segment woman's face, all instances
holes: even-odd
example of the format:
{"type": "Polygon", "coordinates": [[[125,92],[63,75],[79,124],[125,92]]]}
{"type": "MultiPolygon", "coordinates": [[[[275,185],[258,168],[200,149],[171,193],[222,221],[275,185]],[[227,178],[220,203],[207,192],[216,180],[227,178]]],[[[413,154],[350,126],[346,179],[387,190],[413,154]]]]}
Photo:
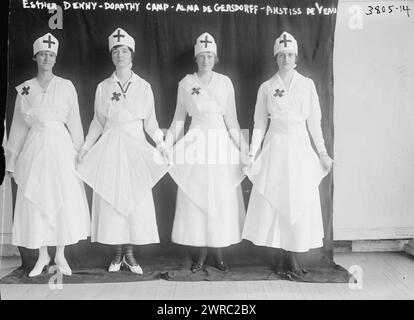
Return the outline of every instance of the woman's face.
{"type": "Polygon", "coordinates": [[[278,53],[276,59],[279,70],[286,71],[288,71],[293,70],[296,66],[296,55],[294,51],[284,51],[278,53]]]}
{"type": "Polygon", "coordinates": [[[38,67],[39,70],[46,71],[51,71],[53,68],[56,62],[56,55],[55,53],[51,51],[46,50],[44,51],[40,51],[36,54],[35,59],[37,63],[38,67]]]}
{"type": "Polygon", "coordinates": [[[215,64],[216,59],[216,55],[212,52],[201,52],[203,53],[199,53],[196,57],[196,62],[198,66],[198,70],[201,71],[211,71],[213,68],[215,64]]]}
{"type": "Polygon", "coordinates": [[[114,48],[113,48],[111,52],[112,60],[116,68],[120,68],[128,66],[132,61],[132,57],[131,52],[128,46],[122,45],[114,48]]]}

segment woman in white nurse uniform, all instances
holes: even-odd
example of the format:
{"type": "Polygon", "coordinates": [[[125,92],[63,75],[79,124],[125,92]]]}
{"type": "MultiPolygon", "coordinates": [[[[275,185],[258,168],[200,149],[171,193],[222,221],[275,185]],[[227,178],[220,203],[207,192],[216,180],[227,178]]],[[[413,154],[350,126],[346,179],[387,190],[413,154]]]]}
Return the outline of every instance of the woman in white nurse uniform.
{"type": "Polygon", "coordinates": [[[95,112],[86,139],[78,155],[78,174],[93,190],[92,222],[91,241],[107,244],[116,245],[115,255],[109,267],[110,272],[119,271],[123,263],[132,273],[143,274],[142,269],[135,259],[132,245],[159,243],[159,238],[152,192],[152,188],[167,171],[167,167],[160,153],[147,142],[144,129],[158,146],[162,147],[164,137],[156,119],[153,94],[150,84],[141,78],[131,70],[136,41],[126,32],[119,27],[109,37],[109,48],[116,70],[110,77],[99,83],[96,91],[94,108],[95,112]]]}
{"type": "Polygon", "coordinates": [[[198,69],[196,73],[187,75],[179,82],[175,115],[166,139],[166,147],[172,146],[182,134],[187,114],[191,117],[191,126],[185,136],[176,143],[171,154],[173,165],[169,172],[178,186],[175,216],[172,233],[172,242],[196,248],[196,258],[191,268],[193,272],[202,270],[207,254],[207,247],[213,248],[217,268],[225,272],[229,268],[224,261],[221,248],[240,242],[245,212],[240,184],[243,179],[239,148],[242,148],[247,155],[247,145],[240,133],[240,128],[237,120],[234,89],[231,81],[227,76],[214,72],[213,68],[217,60],[217,47],[213,37],[207,32],[198,37],[194,49],[198,69]]]}
{"type": "Polygon", "coordinates": [[[322,247],[324,234],[318,186],[321,180],[331,169],[333,161],[327,154],[321,128],[321,112],[317,93],[314,82],[295,71],[298,50],[297,43],[293,36],[285,32],[275,41],[274,55],[279,70],[274,76],[260,86],[257,97],[254,119],[254,130],[249,155],[251,160],[250,175],[253,186],[242,237],[257,245],[283,249],[287,256],[286,267],[288,271],[297,272],[306,271],[298,267],[296,252],[305,252],[312,248],[322,247]],[[318,157],[312,148],[307,127],[317,149],[318,157]],[[261,153],[256,157],[264,136],[265,137],[261,153]]]}
{"type": "Polygon", "coordinates": [[[76,176],[75,169],[76,152],[82,144],[84,139],[76,91],[71,81],[64,79],[53,74],[59,44],[57,39],[48,33],[35,41],[33,45],[33,59],[37,64],[38,73],[36,77],[16,87],[17,95],[13,119],[7,147],[7,160],[6,169],[14,178],[18,186],[13,226],[12,241],[14,245],[35,249],[39,248],[39,257],[29,277],[38,276],[51,260],[46,246],[57,246],[55,261],[63,275],[71,275],[71,270],[64,256],[65,245],[74,244],[90,235],[90,221],[89,210],[82,181],[76,176]]]}

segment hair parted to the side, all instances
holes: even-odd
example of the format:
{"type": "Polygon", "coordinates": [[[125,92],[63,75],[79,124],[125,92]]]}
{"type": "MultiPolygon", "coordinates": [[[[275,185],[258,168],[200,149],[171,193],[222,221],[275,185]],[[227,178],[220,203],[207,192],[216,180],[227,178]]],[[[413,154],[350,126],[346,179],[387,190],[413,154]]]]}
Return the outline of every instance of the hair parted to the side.
{"type": "MultiPolygon", "coordinates": [[[[217,55],[213,52],[210,53],[213,53],[215,56],[215,65],[220,62],[220,61],[217,55]]],[[[197,56],[193,56],[195,57],[193,58],[196,63],[196,61],[197,57],[202,53],[204,52],[200,52],[197,56]]]]}
{"type": "MultiPolygon", "coordinates": [[[[135,53],[128,45],[127,47],[131,53],[131,61],[134,61],[135,53]]],[[[124,45],[117,45],[113,47],[112,48],[110,52],[111,57],[112,56],[113,50],[118,48],[124,45]]]]}
{"type": "MultiPolygon", "coordinates": [[[[276,72],[279,71],[279,67],[277,63],[277,56],[282,52],[279,52],[275,55],[274,55],[273,59],[275,63],[276,67],[276,72]]],[[[295,54],[295,61],[296,65],[298,61],[298,56],[299,55],[295,54]]]]}
{"type": "MultiPolygon", "coordinates": [[[[37,55],[41,52],[43,51],[39,51],[34,55],[32,56],[32,60],[35,61],[36,61],[37,55]]],[[[57,59],[57,55],[55,52],[55,61],[57,59]]]]}

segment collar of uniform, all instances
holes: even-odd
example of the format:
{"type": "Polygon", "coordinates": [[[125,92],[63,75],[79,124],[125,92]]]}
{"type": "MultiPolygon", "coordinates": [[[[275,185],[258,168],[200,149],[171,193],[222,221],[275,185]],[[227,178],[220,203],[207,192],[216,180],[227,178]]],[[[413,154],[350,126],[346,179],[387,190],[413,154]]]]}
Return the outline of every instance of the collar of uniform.
{"type": "Polygon", "coordinates": [[[215,82],[217,77],[216,76],[216,72],[214,71],[212,71],[212,75],[210,80],[208,84],[203,84],[199,78],[197,74],[197,72],[195,72],[192,74],[191,75],[194,81],[200,85],[202,87],[208,87],[215,82]]]}
{"type": "Polygon", "coordinates": [[[288,87],[286,89],[283,81],[280,76],[279,71],[272,77],[272,85],[276,83],[278,83],[281,87],[287,91],[289,91],[291,87],[292,87],[294,83],[300,75],[296,70],[293,70],[293,74],[289,89],[288,87]]]}
{"type": "MultiPolygon", "coordinates": [[[[35,76],[34,78],[28,80],[23,83],[24,84],[29,84],[31,85],[38,84],[38,81],[35,76]]],[[[53,75],[53,76],[50,83],[55,82],[55,81],[60,82],[62,78],[58,77],[60,76],[53,75]]]]}
{"type": "MultiPolygon", "coordinates": [[[[41,90],[44,92],[45,92],[38,82],[35,77],[34,78],[27,80],[16,87],[14,88],[18,91],[17,92],[21,93],[22,88],[28,86],[34,90],[34,92],[39,92],[36,90],[41,90]]],[[[48,90],[54,82],[58,83],[63,81],[64,79],[55,75],[54,76],[48,86],[47,89],[48,90]]]]}
{"type": "MultiPolygon", "coordinates": [[[[127,81],[130,82],[139,82],[141,78],[131,70],[132,74],[131,78],[127,81]]],[[[117,76],[116,77],[116,72],[114,71],[110,78],[110,81],[113,82],[121,82],[117,76]]]]}
{"type": "MultiPolygon", "coordinates": [[[[15,88],[18,89],[22,87],[27,86],[38,87],[43,90],[40,85],[35,76],[34,78],[27,80],[15,88]]],[[[59,82],[63,79],[62,78],[55,75],[54,75],[50,82],[48,86],[48,89],[52,84],[54,82],[59,82]]]]}

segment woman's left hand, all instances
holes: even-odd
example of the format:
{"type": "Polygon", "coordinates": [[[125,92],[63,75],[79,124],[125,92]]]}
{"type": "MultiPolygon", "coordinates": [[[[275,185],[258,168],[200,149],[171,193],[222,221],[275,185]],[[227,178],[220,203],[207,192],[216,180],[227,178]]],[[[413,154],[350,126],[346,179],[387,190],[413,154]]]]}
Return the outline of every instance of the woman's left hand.
{"type": "Polygon", "coordinates": [[[161,153],[162,157],[166,160],[169,165],[171,164],[170,153],[170,151],[165,142],[159,142],[161,143],[157,144],[157,150],[161,153]]]}
{"type": "Polygon", "coordinates": [[[331,170],[334,163],[334,161],[326,152],[323,152],[319,153],[319,156],[321,164],[325,170],[329,172],[331,170]]]}

